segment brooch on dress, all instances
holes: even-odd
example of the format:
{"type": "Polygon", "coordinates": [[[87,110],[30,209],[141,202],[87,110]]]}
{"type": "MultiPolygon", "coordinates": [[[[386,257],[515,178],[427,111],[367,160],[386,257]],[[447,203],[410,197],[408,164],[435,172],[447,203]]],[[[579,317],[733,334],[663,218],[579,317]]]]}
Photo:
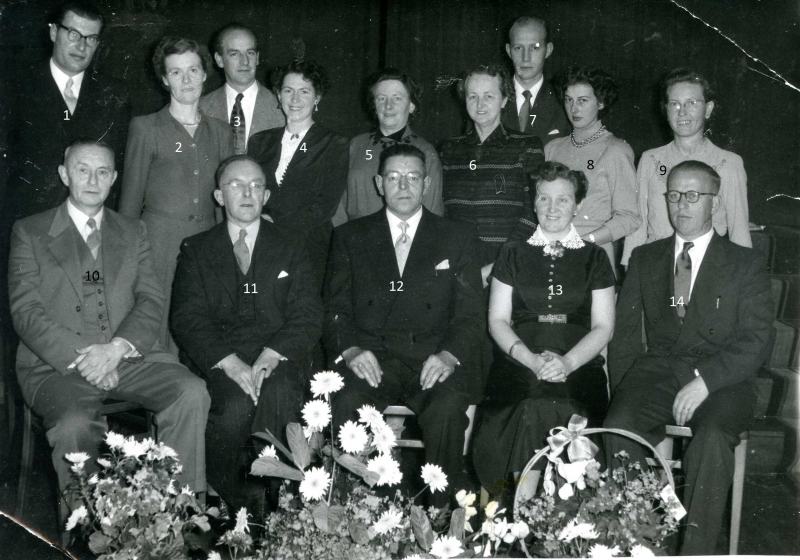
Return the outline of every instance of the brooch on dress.
{"type": "Polygon", "coordinates": [[[565,249],[576,249],[584,247],[585,243],[581,238],[574,226],[570,223],[570,231],[566,237],[561,241],[558,240],[551,242],[547,239],[541,229],[541,226],[537,226],[537,228],[533,235],[528,239],[527,243],[533,246],[538,246],[543,247],[544,254],[555,258],[563,256],[565,249]]]}

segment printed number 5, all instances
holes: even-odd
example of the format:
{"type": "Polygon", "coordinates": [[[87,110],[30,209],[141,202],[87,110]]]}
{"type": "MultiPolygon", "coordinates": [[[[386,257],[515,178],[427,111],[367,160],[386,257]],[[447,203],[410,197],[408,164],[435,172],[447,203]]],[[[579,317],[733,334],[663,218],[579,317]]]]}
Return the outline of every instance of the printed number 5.
{"type": "Polygon", "coordinates": [[[371,160],[372,158],[373,157],[370,149],[369,149],[365,151],[366,155],[366,160],[371,160]]]}

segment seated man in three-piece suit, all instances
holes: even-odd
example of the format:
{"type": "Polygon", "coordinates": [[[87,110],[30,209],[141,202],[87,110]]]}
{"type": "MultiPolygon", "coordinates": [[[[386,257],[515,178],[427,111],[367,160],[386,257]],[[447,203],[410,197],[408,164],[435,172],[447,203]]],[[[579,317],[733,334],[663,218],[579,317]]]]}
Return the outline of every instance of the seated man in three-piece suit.
{"type": "Polygon", "coordinates": [[[160,439],[177,452],[184,469],[177,477],[179,486],[189,485],[195,492],[205,491],[205,429],[210,401],[204,383],[184,367],[157,342],[158,328],[165,309],[165,294],[152,268],[146,228],[141,221],[121,216],[103,205],[115,180],[114,153],[108,145],[94,140],[74,142],[65,152],[65,159],[58,171],[70,194],[66,202],[57,207],[15,222],[12,233],[9,276],[11,315],[21,342],[17,353],[16,370],[24,399],[36,414],[42,417],[61,489],[66,487],[72,473],[64,454],[81,451],[91,455],[85,466],[89,472],[98,468],[95,461],[108,424],[98,411],[104,399],[111,398],[137,402],[156,414],[160,439]]]}
{"type": "Polygon", "coordinates": [[[251,433],[268,430],[285,441],[286,423],[301,421],[300,414],[313,350],[321,335],[322,305],[314,285],[311,263],[304,242],[261,218],[261,210],[270,193],[265,187],[265,176],[257,162],[245,155],[235,155],[222,162],[217,172],[215,198],[224,208],[228,220],[210,230],[183,240],[173,287],[171,325],[174,338],[193,366],[207,382],[212,399],[207,430],[208,464],[209,483],[235,511],[244,505],[257,516],[263,511],[265,492],[263,481],[247,477],[252,459],[251,433]]]}
{"type": "MultiPolygon", "coordinates": [[[[770,280],[762,258],[751,249],[739,246],[713,232],[712,217],[719,207],[720,176],[709,165],[691,159],[673,167],[667,179],[666,204],[676,235],[637,248],[632,254],[628,274],[618,299],[615,335],[609,347],[609,367],[613,395],[604,426],[636,432],[655,446],[664,438],[666,424],[688,425],[693,433],[682,459],[686,478],[684,501],[688,514],[681,555],[709,555],[715,551],[734,468],[734,449],[739,442],[739,434],[751,425],[757,398],[756,373],[767,358],[773,313],[770,280]],[[643,319],[648,349],[642,351],[641,336],[643,319]]],[[[644,448],[627,438],[611,435],[604,437],[609,464],[617,451],[627,450],[631,460],[645,464],[644,448]]]]}
{"type": "Polygon", "coordinates": [[[427,462],[440,465],[453,485],[460,472],[467,423],[466,409],[481,389],[480,350],[486,327],[485,303],[482,292],[480,269],[471,235],[459,224],[434,215],[422,206],[423,193],[432,180],[426,176],[425,156],[417,147],[398,143],[382,152],[376,184],[387,205],[384,209],[336,228],[325,287],[326,312],[323,338],[329,359],[344,364],[345,388],[333,398],[332,408],[334,427],[357,417],[357,408],[369,403],[381,411],[388,405],[407,404],[415,413],[422,429],[427,462]]]}

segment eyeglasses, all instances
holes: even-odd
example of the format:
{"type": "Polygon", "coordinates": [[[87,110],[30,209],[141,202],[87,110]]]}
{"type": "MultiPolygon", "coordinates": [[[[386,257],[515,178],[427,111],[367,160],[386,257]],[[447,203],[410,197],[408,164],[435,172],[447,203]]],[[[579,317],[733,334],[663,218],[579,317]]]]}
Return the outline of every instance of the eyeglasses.
{"type": "Polygon", "coordinates": [[[410,185],[419,185],[423,180],[422,175],[414,173],[404,174],[394,173],[390,173],[383,178],[387,183],[391,185],[395,185],[399,183],[402,177],[405,177],[410,185]]]}
{"type": "Polygon", "coordinates": [[[82,34],[78,31],[72,28],[63,25],[59,23],[56,26],[67,31],[68,40],[72,43],[76,43],[83,39],[85,40],[87,45],[91,47],[96,47],[100,41],[100,37],[97,35],[89,35],[87,36],[82,34]]]}
{"type": "Polygon", "coordinates": [[[670,203],[678,203],[683,195],[689,203],[697,203],[700,196],[717,196],[713,193],[700,193],[696,191],[689,191],[683,192],[672,190],[674,191],[669,191],[664,194],[667,199],[670,203]]]}
{"type": "Polygon", "coordinates": [[[679,112],[682,106],[687,112],[690,112],[701,108],[703,103],[705,103],[705,100],[688,99],[682,103],[674,100],[668,101],[667,106],[669,110],[675,112],[679,112]]]}
{"type": "Polygon", "coordinates": [[[222,185],[238,191],[243,191],[247,186],[252,190],[262,190],[266,188],[266,185],[260,182],[254,181],[249,183],[245,183],[241,181],[235,180],[222,185]]]}

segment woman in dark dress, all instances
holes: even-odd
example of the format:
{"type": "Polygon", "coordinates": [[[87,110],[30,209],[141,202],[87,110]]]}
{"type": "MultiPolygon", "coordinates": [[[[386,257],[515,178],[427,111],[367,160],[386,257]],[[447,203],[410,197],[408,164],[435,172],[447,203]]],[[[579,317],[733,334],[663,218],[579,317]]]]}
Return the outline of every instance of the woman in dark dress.
{"type": "MultiPolygon", "coordinates": [[[[489,331],[505,356],[495,359],[489,379],[486,400],[480,406],[474,446],[474,463],[483,487],[492,489],[505,482],[509,472],[518,475],[535,451],[545,445],[549,430],[557,426],[566,426],[572,414],[577,413],[588,417],[591,425],[601,425],[608,402],[607,382],[600,353],[612,337],[614,325],[614,275],[606,252],[595,244],[583,241],[571,222],[587,192],[587,182],[583,173],[554,162],[546,162],[531,176],[536,187],[535,210],[540,224],[527,242],[510,242],[502,248],[494,267],[489,310],[489,331]]],[[[533,494],[538,476],[520,482],[524,496],[533,494]]]]}
{"type": "Polygon", "coordinates": [[[329,80],[323,67],[310,60],[293,62],[277,70],[272,81],[287,122],[285,127],[265,130],[252,136],[248,142],[248,155],[257,160],[262,167],[267,179],[267,188],[271,194],[264,210],[275,224],[303,235],[307,242],[317,277],[320,291],[333,228],[332,220],[347,183],[349,159],[349,141],[314,122],[313,115],[328,88],[329,80]]]}

